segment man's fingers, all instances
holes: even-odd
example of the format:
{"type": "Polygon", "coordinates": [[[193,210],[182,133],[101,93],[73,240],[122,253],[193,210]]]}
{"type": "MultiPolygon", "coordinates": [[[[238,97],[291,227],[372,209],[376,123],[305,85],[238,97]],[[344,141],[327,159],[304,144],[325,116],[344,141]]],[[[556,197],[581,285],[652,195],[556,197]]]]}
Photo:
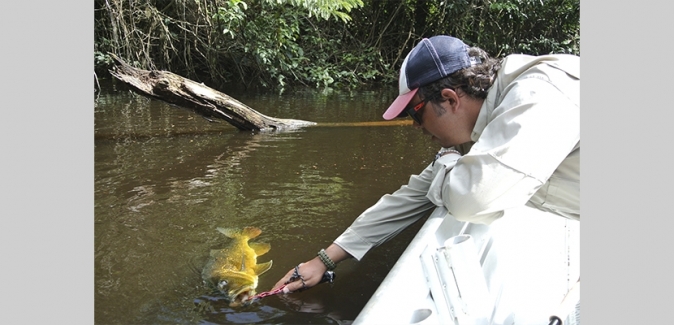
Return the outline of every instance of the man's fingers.
{"type": "Polygon", "coordinates": [[[292,269],[282,278],[276,283],[272,289],[273,290],[275,290],[279,288],[285,284],[289,280],[292,275],[294,271],[294,269],[292,269]]]}
{"type": "Polygon", "coordinates": [[[282,280],[278,286],[279,287],[280,287],[285,284],[285,286],[283,289],[283,293],[291,293],[300,291],[304,289],[308,289],[310,287],[306,286],[306,281],[304,285],[301,279],[296,280],[292,282],[286,284],[286,277],[282,280]]]}
{"type": "Polygon", "coordinates": [[[301,283],[299,283],[299,281],[289,283],[284,289],[283,292],[286,293],[292,293],[298,291],[301,287],[301,283]]]}
{"type": "Polygon", "coordinates": [[[316,272],[310,268],[306,270],[306,265],[302,271],[300,271],[300,267],[306,263],[301,263],[293,269],[292,269],[279,281],[275,284],[272,290],[276,290],[284,285],[286,285],[283,290],[284,293],[290,293],[305,290],[313,286],[321,280],[316,281],[315,276],[312,272],[316,272]]]}
{"type": "Polygon", "coordinates": [[[302,291],[310,288],[310,286],[306,285],[306,282],[303,284],[301,280],[297,280],[288,284],[284,289],[284,293],[290,293],[302,291]]]}

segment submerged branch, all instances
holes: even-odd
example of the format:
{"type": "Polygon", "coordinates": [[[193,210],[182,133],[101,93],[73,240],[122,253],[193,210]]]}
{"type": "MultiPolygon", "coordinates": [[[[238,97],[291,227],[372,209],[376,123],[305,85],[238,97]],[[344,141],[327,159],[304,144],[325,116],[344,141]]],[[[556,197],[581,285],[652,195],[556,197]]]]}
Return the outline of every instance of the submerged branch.
{"type": "Polygon", "coordinates": [[[110,71],[111,75],[130,86],[136,91],[143,95],[190,109],[204,117],[221,119],[226,121],[240,130],[253,131],[279,131],[287,129],[295,129],[315,125],[315,122],[291,119],[283,119],[271,117],[262,114],[233,98],[207,86],[167,71],[154,70],[150,71],[136,68],[129,65],[114,54],[110,54],[116,64],[110,71]]]}

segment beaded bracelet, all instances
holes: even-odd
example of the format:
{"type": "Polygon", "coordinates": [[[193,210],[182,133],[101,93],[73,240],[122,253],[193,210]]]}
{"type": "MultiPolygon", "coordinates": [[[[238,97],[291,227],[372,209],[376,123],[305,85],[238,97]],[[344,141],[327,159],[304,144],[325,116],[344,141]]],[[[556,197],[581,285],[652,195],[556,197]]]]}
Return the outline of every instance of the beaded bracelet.
{"type": "Polygon", "coordinates": [[[328,269],[330,271],[334,270],[336,266],[335,264],[330,258],[327,254],[324,249],[321,249],[317,254],[317,255],[325,265],[328,269]]]}
{"type": "Polygon", "coordinates": [[[444,146],[435,156],[433,161],[432,166],[434,166],[435,161],[446,154],[450,153],[454,153],[460,155],[461,155],[461,153],[452,147],[448,148],[444,148],[444,146]]]}

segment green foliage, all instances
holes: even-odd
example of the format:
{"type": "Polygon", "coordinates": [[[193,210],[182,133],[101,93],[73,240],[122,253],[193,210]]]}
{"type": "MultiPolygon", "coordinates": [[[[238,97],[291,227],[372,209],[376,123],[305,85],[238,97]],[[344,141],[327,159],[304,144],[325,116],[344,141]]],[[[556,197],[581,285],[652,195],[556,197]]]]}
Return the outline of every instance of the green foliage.
{"type": "Polygon", "coordinates": [[[99,51],[95,51],[94,54],[94,65],[97,66],[110,66],[113,62],[113,61],[110,55],[108,54],[103,53],[99,51]]]}
{"type": "Polygon", "coordinates": [[[331,0],[263,0],[267,3],[273,5],[281,5],[288,4],[295,8],[304,8],[308,13],[308,18],[317,17],[327,20],[333,17],[344,22],[348,22],[351,18],[348,14],[352,9],[364,6],[362,0],[337,0],[339,1],[331,0]]]}
{"type": "Polygon", "coordinates": [[[258,86],[282,91],[290,86],[299,85],[324,89],[339,88],[354,88],[377,83],[395,83],[397,71],[405,55],[420,38],[440,34],[453,35],[496,56],[504,56],[511,53],[544,54],[549,53],[565,53],[580,54],[580,0],[463,0],[443,1],[405,0],[400,1],[362,0],[149,0],[145,1],[95,0],[95,39],[94,62],[96,69],[111,65],[109,53],[116,53],[128,62],[143,68],[169,70],[216,87],[227,85],[258,86]]]}
{"type": "Polygon", "coordinates": [[[218,7],[217,12],[212,17],[215,23],[216,23],[220,26],[225,26],[222,30],[223,34],[229,34],[233,40],[236,37],[235,30],[239,30],[246,17],[244,11],[248,7],[246,3],[240,0],[228,0],[223,7],[218,7]]]}

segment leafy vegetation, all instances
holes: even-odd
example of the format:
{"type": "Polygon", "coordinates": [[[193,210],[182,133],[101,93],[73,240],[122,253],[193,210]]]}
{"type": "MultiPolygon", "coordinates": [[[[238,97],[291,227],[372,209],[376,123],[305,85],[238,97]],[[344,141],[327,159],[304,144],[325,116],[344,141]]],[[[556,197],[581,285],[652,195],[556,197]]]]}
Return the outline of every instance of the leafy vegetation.
{"type": "Polygon", "coordinates": [[[365,0],[151,0],[142,1],[95,0],[95,35],[94,64],[97,71],[104,72],[111,64],[109,53],[114,53],[138,68],[168,70],[217,88],[227,86],[261,87],[283,91],[287,87],[300,85],[318,88],[355,88],[383,82],[390,83],[397,79],[397,71],[405,55],[420,38],[440,34],[454,35],[470,45],[480,46],[496,57],[513,53],[541,54],[552,53],[580,54],[580,0],[461,0],[445,1],[405,0],[401,1],[365,0]]]}

